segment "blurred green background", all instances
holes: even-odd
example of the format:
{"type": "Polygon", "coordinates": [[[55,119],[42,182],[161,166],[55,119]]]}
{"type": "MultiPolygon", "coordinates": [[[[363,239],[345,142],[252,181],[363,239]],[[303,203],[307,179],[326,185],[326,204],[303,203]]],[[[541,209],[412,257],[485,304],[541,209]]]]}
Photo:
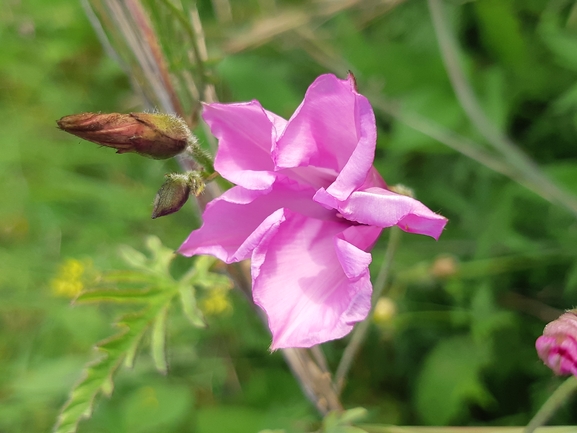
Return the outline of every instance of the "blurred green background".
{"type": "MultiPolygon", "coordinates": [[[[376,109],[379,137],[375,164],[389,184],[403,183],[414,189],[420,201],[451,219],[439,242],[406,234],[393,266],[393,279],[362,350],[353,367],[342,401],[347,407],[364,406],[369,410],[368,422],[419,425],[524,425],[560,382],[538,359],[533,346],[545,323],[577,303],[577,222],[565,206],[551,204],[528,189],[407,125],[417,115],[477,143],[477,149],[489,149],[458,103],[444,67],[426,3],[420,0],[353,2],[331,11],[330,2],[257,0],[224,2],[203,0],[197,3],[206,34],[218,94],[223,102],[259,99],[266,108],[288,118],[315,77],[330,70],[344,78],[349,68],[356,74],[360,92],[375,100],[401,103],[403,108],[376,109]],[[252,32],[262,20],[284,23],[298,16],[300,23],[271,37],[252,32]]],[[[124,309],[106,305],[70,306],[70,298],[101,272],[126,268],[117,251],[122,243],[141,249],[146,235],[156,235],[170,248],[176,249],[198,222],[192,208],[151,221],[151,203],[165,173],[178,169],[176,163],[145,160],[135,155],[120,155],[62,133],[54,121],[67,114],[89,111],[135,112],[144,108],[121,68],[105,54],[79,2],[72,0],[5,0],[0,3],[0,405],[0,432],[48,432],[86,362],[94,358],[93,344],[115,332],[110,324],[124,309]]],[[[240,294],[233,291],[222,298],[208,292],[200,302],[210,327],[202,331],[191,327],[176,308],[169,318],[168,355],[171,370],[167,376],[157,374],[145,349],[133,370],[120,369],[112,399],[99,398],[93,419],[81,423],[80,432],[255,432],[266,428],[305,431],[314,429],[319,418],[303,395],[279,353],[268,353],[269,335],[240,294]]],[[[566,0],[478,0],[445,2],[448,29],[457,36],[467,76],[489,119],[540,165],[540,170],[573,195],[577,195],[577,2],[566,0]]],[[[336,366],[347,339],[323,345],[332,368],[336,366]]],[[[553,423],[577,424],[577,416],[569,404],[555,416],[553,423]]],[[[374,271],[378,270],[386,244],[386,235],[374,251],[374,271]]],[[[175,273],[187,267],[187,259],[176,258],[175,273]]]]}

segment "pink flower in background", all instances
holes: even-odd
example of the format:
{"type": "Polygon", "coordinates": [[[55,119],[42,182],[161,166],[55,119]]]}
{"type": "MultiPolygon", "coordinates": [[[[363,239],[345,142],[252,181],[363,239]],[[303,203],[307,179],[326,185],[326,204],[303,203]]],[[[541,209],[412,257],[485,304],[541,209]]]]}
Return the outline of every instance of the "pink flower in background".
{"type": "Polygon", "coordinates": [[[572,374],[577,376],[577,315],[575,311],[569,311],[560,316],[558,319],[548,324],[545,328],[542,336],[537,339],[536,343],[536,347],[538,354],[542,361],[558,375],[563,375],[572,374]]]}
{"type": "Polygon", "coordinates": [[[222,176],[237,185],[209,203],[203,215],[204,222],[201,228],[192,232],[178,252],[188,256],[203,254],[212,255],[228,263],[251,259],[254,300],[266,313],[273,339],[271,348],[306,347],[342,337],[349,333],[355,323],[364,319],[370,311],[372,287],[368,267],[371,260],[370,251],[383,229],[396,225],[405,231],[439,237],[447,221],[413,198],[391,192],[372,165],[376,143],[376,128],[374,114],[368,100],[356,92],[354,79],[340,80],[333,75],[321,75],[309,88],[303,101],[289,121],[265,110],[258,101],[229,104],[209,104],[204,107],[203,117],[220,143],[214,166],[222,176]]]}

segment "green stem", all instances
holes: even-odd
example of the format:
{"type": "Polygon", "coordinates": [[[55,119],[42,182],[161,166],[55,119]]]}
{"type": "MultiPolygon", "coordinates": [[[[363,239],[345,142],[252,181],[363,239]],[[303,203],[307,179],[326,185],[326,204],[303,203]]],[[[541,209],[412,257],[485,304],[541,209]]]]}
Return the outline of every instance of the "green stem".
{"type": "Polygon", "coordinates": [[[478,101],[458,59],[458,46],[449,30],[449,26],[445,17],[441,0],[428,0],[428,3],[433,25],[447,73],[458,100],[471,122],[492,147],[504,156],[509,163],[519,174],[523,179],[524,183],[530,185],[533,190],[550,202],[564,207],[577,217],[577,200],[575,196],[561,188],[545,174],[535,162],[531,159],[491,122],[485,114],[478,101]]]}
{"type": "Polygon", "coordinates": [[[539,427],[545,424],[550,417],[565,403],[571,394],[577,391],[577,377],[573,376],[564,381],[546,401],[528,424],[523,433],[532,433],[539,427]]]}
{"type": "Polygon", "coordinates": [[[200,100],[204,100],[204,95],[207,82],[206,78],[207,76],[203,61],[200,52],[200,50],[195,32],[183,11],[181,10],[175,5],[168,0],[160,0],[174,15],[181,24],[189,36],[193,53],[196,60],[196,64],[202,82],[199,88],[200,96],[200,100]]]}
{"type": "Polygon", "coordinates": [[[184,153],[195,159],[193,160],[203,167],[205,171],[209,176],[215,173],[213,158],[211,154],[200,146],[197,141],[191,133],[188,139],[187,138],[188,145],[184,153]]]}
{"type": "Polygon", "coordinates": [[[373,286],[372,304],[371,312],[364,321],[360,323],[355,327],[350,340],[344,351],[336,371],[334,382],[338,394],[340,394],[344,386],[345,378],[360,347],[365,338],[369,328],[374,308],[378,300],[387,284],[393,259],[400,242],[402,231],[397,227],[391,227],[388,244],[384,259],[377,277],[373,286]]]}

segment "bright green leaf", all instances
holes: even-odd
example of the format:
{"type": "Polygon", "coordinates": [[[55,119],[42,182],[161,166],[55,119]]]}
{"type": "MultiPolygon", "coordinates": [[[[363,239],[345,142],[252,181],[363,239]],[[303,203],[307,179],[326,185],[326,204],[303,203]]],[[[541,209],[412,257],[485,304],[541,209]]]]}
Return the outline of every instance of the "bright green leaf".
{"type": "Polygon", "coordinates": [[[168,367],[166,357],[166,324],[168,309],[169,305],[165,305],[158,313],[154,319],[152,328],[151,345],[152,356],[156,367],[159,372],[163,374],[167,374],[168,367]]]}
{"type": "Polygon", "coordinates": [[[481,380],[481,370],[489,360],[488,348],[476,344],[468,337],[455,337],[439,343],[428,355],[419,376],[416,392],[416,403],[421,419],[428,425],[445,425],[456,421],[466,410],[466,404],[473,403],[484,405],[492,400],[481,380]]]}

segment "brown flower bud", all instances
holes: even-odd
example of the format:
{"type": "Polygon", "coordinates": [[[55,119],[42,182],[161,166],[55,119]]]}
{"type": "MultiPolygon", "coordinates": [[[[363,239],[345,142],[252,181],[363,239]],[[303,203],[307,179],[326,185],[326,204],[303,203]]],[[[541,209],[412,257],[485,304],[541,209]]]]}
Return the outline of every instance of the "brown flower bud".
{"type": "Polygon", "coordinates": [[[176,116],[158,113],[133,113],[127,114],[111,113],[107,114],[97,113],[82,113],[63,117],[57,121],[59,128],[83,139],[105,146],[115,148],[118,153],[132,152],[155,159],[166,159],[174,156],[185,150],[192,136],[185,122],[176,116]]]}
{"type": "Polygon", "coordinates": [[[191,193],[198,195],[204,190],[205,184],[201,175],[197,172],[192,171],[185,174],[180,174],[174,173],[166,175],[166,180],[157,193],[154,202],[152,216],[153,219],[177,212],[187,201],[191,193]]]}

